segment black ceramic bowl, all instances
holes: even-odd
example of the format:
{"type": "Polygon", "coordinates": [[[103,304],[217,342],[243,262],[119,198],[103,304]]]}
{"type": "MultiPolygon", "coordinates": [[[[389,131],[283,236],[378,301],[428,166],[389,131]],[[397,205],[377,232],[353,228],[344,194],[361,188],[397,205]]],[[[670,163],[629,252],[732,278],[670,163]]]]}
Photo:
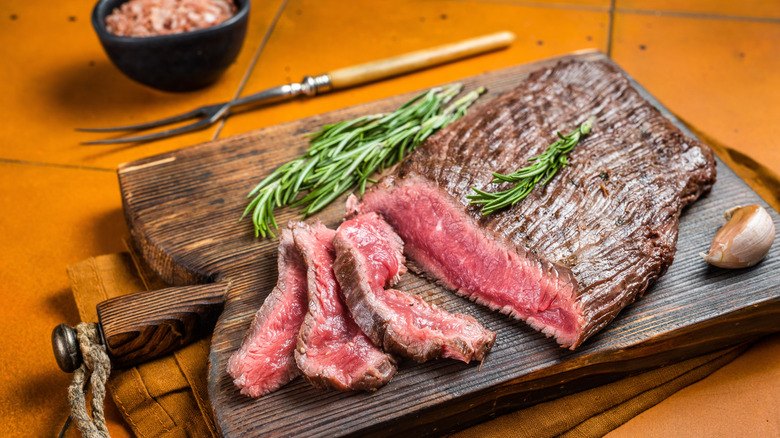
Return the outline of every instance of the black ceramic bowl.
{"type": "Polygon", "coordinates": [[[176,34],[147,37],[133,37],[117,36],[107,31],[104,19],[117,7],[128,0],[100,0],[93,9],[92,24],[106,53],[116,67],[129,77],[141,83],[154,88],[167,91],[188,91],[202,88],[216,81],[235,59],[240,51],[246,34],[250,5],[250,0],[234,0],[238,10],[236,14],[225,22],[203,29],[176,34]]]}

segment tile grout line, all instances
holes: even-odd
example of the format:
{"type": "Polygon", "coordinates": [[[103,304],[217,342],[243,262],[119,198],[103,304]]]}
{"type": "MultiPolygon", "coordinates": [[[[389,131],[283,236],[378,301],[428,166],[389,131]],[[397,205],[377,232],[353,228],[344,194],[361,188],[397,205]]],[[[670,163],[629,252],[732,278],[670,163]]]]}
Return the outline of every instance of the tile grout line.
{"type": "Polygon", "coordinates": [[[69,169],[95,171],[114,172],[117,170],[114,168],[108,168],[88,166],[78,165],[64,164],[40,162],[23,160],[11,159],[6,159],[0,158],[0,163],[12,164],[27,165],[62,168],[69,169]]]}
{"type": "Polygon", "coordinates": [[[780,23],[780,18],[768,17],[741,16],[691,12],[665,11],[657,11],[640,9],[620,8],[616,8],[615,12],[627,14],[648,15],[664,17],[692,18],[717,20],[738,21],[758,22],[769,23],[780,23]]]}
{"type": "MultiPolygon", "coordinates": [[[[282,13],[287,6],[288,0],[283,0],[262,40],[255,53],[237,89],[232,98],[233,101],[240,96],[250,77],[259,59],[261,53],[265,47],[282,13]]],[[[223,118],[219,123],[211,140],[216,140],[221,132],[226,122],[226,118],[223,118]]]]}
{"type": "Polygon", "coordinates": [[[608,58],[612,59],[612,52],[614,33],[615,10],[616,0],[610,0],[609,17],[609,21],[607,33],[607,47],[606,54],[608,58]]]}
{"type": "MultiPolygon", "coordinates": [[[[780,23],[780,17],[765,17],[732,15],[712,13],[675,11],[664,11],[628,8],[617,8],[615,4],[615,0],[611,0],[611,6],[607,7],[560,3],[551,4],[535,1],[495,0],[473,0],[478,3],[505,4],[505,5],[551,9],[573,10],[597,12],[621,13],[643,15],[650,15],[662,17],[673,17],[706,19],[740,21],[772,23],[780,23]]],[[[463,2],[468,0],[450,0],[452,1],[463,2]]]]}
{"type": "MultiPolygon", "coordinates": [[[[483,3],[502,4],[514,6],[535,7],[549,9],[578,10],[596,12],[607,12],[610,8],[599,6],[593,6],[576,4],[558,3],[553,3],[553,4],[537,1],[526,1],[504,0],[476,0],[477,3],[483,3]]],[[[469,1],[467,0],[453,0],[462,2],[469,1]]]]}

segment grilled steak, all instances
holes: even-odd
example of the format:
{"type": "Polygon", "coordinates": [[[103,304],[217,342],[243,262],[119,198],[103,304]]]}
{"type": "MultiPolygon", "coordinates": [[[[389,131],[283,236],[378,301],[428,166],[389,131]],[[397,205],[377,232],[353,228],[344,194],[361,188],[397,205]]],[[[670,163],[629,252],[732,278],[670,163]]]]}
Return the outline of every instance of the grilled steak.
{"type": "Polygon", "coordinates": [[[355,323],[342,299],[340,289],[333,270],[335,251],[332,243],[335,232],[318,222],[309,225],[298,221],[291,224],[296,246],[302,255],[307,268],[309,306],[298,336],[295,358],[299,368],[313,385],[324,388],[328,387],[343,390],[371,390],[382,386],[388,382],[396,371],[395,359],[376,347],[355,323]]]}
{"type": "Polygon", "coordinates": [[[307,299],[306,268],[300,255],[295,247],[291,230],[282,230],[278,252],[278,269],[279,275],[277,284],[255,315],[254,319],[239,349],[231,355],[226,369],[243,395],[257,397],[275,391],[290,381],[300,373],[293,357],[299,331],[307,310],[307,299]]]}
{"type": "Polygon", "coordinates": [[[471,112],[430,139],[410,155],[396,170],[363,196],[359,205],[354,197],[348,203],[349,213],[379,212],[404,240],[406,255],[425,272],[462,296],[523,320],[572,349],[613,320],[618,312],[637,298],[670,267],[675,253],[681,209],[709,190],[715,181],[715,164],[710,148],[684,135],[643,98],[617,69],[605,62],[570,61],[533,73],[524,84],[471,112]],[[597,117],[592,131],[569,155],[569,164],[544,187],[537,187],[523,202],[485,217],[466,198],[474,187],[489,191],[504,190],[508,185],[491,183],[493,172],[508,174],[523,166],[556,139],[554,131],[570,131],[592,115],[597,117]]]}
{"type": "Polygon", "coordinates": [[[375,344],[383,347],[385,351],[398,354],[421,362],[442,357],[453,358],[467,363],[472,360],[483,360],[495,341],[495,333],[485,329],[471,316],[460,314],[452,314],[429,303],[417,296],[384,287],[394,284],[405,270],[403,255],[403,243],[388,224],[374,213],[368,213],[342,223],[339,227],[333,242],[337,253],[334,269],[352,315],[356,322],[375,344]]]}

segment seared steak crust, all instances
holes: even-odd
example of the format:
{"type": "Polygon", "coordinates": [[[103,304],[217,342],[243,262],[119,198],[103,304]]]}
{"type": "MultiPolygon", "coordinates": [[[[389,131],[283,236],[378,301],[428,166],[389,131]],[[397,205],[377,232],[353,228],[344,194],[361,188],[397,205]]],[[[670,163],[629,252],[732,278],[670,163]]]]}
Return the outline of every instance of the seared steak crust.
{"type": "Polygon", "coordinates": [[[333,242],[337,253],[334,269],[351,313],[357,323],[376,345],[382,346],[385,351],[411,358],[420,363],[442,357],[453,358],[467,363],[473,360],[483,360],[495,342],[495,333],[485,329],[471,315],[453,314],[425,301],[418,296],[385,287],[393,285],[406,269],[403,264],[403,242],[386,222],[374,213],[368,213],[342,223],[338,229],[333,242]]]}
{"type": "Polygon", "coordinates": [[[277,284],[256,313],[253,321],[239,349],[231,355],[226,369],[243,395],[254,397],[262,396],[278,389],[300,374],[295,362],[294,351],[299,331],[307,309],[306,267],[294,244],[292,232],[288,230],[282,230],[278,251],[278,279],[277,284]]]}
{"type": "Polygon", "coordinates": [[[410,155],[391,175],[366,194],[361,205],[349,204],[354,212],[376,211],[383,215],[405,242],[407,255],[428,273],[458,293],[506,313],[521,317],[565,346],[576,347],[615,318],[619,311],[638,297],[667,270],[674,258],[681,209],[711,189],[716,175],[712,152],[706,145],[687,137],[645,100],[616,68],[605,62],[568,61],[534,73],[521,86],[474,110],[436,135],[410,155]],[[591,116],[597,116],[592,132],[569,154],[570,165],[561,170],[547,186],[535,189],[525,200],[512,207],[484,217],[466,198],[474,187],[496,192],[508,186],[491,183],[493,172],[508,174],[523,166],[555,140],[555,131],[569,132],[591,116]],[[495,277],[479,270],[492,269],[507,275],[522,269],[524,277],[539,277],[539,286],[525,286],[520,301],[506,305],[499,286],[487,291],[469,282],[468,276],[495,277]],[[459,244],[461,253],[443,255],[431,250],[434,231],[442,229],[446,239],[453,239],[452,252],[459,244]],[[418,214],[440,222],[424,233],[407,218],[418,214]],[[499,268],[482,261],[489,253],[508,262],[499,268]],[[463,267],[456,258],[469,258],[463,267]],[[463,275],[457,273],[467,268],[472,270],[463,275]]]}
{"type": "Polygon", "coordinates": [[[295,360],[302,373],[314,386],[344,390],[375,390],[388,382],[396,372],[395,359],[376,347],[353,320],[345,304],[333,270],[335,252],[332,242],[336,232],[317,221],[311,225],[300,222],[291,223],[295,243],[307,267],[307,274],[309,306],[298,336],[295,360]]]}

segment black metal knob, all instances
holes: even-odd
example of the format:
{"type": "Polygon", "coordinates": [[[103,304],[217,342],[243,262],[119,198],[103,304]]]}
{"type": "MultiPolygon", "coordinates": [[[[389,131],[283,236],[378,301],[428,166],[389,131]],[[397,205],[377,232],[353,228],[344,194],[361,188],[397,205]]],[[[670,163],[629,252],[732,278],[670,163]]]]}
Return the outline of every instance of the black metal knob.
{"type": "Polygon", "coordinates": [[[72,373],[81,365],[83,361],[75,329],[67,324],[60,324],[52,331],[52,344],[55,357],[57,363],[62,370],[68,373],[72,373]]]}

